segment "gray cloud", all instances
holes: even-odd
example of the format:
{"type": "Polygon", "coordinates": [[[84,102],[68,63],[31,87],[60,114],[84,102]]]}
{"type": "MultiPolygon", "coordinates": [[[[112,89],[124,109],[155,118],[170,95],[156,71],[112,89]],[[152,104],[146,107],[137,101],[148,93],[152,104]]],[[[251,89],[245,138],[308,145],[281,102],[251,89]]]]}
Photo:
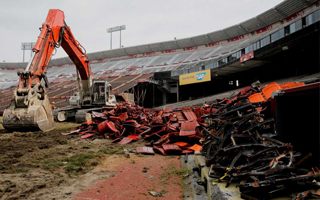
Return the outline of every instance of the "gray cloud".
{"type": "MultiPolygon", "coordinates": [[[[99,51],[109,49],[110,39],[106,32],[107,27],[125,24],[128,28],[123,33],[123,46],[130,46],[168,40],[172,40],[175,37],[179,39],[210,32],[230,26],[241,22],[257,15],[281,2],[283,0],[230,0],[226,1],[216,0],[63,0],[28,0],[0,0],[0,61],[15,62],[22,60],[22,52],[20,49],[21,42],[35,41],[39,33],[38,29],[44,21],[48,11],[51,8],[58,8],[65,11],[66,21],[71,28],[75,36],[89,52],[99,51]]],[[[114,34],[114,47],[119,47],[119,39],[118,34],[114,34]]],[[[54,57],[58,57],[65,56],[65,54],[61,48],[54,57]]]]}

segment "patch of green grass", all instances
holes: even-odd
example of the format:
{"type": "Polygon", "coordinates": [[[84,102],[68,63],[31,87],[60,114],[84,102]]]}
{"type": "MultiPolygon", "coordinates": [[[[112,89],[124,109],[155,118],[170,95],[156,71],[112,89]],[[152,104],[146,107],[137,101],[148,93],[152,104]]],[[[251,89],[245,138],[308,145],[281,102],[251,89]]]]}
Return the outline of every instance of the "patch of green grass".
{"type": "MultiPolygon", "coordinates": [[[[84,172],[85,171],[91,167],[93,163],[89,161],[91,161],[98,156],[97,155],[97,154],[93,152],[89,152],[87,153],[83,153],[75,155],[72,156],[66,159],[67,164],[66,164],[64,168],[67,173],[72,174],[76,174],[80,172],[84,172]]],[[[97,161],[93,162],[96,163],[96,162],[97,161]]]]}
{"type": "Polygon", "coordinates": [[[191,170],[185,167],[178,169],[177,168],[173,168],[171,172],[171,174],[179,176],[183,178],[184,177],[191,173],[191,170]]]}
{"type": "Polygon", "coordinates": [[[19,167],[21,168],[16,168],[12,171],[15,173],[25,173],[29,171],[29,170],[30,169],[26,168],[21,167],[23,168],[19,167]]]}
{"type": "Polygon", "coordinates": [[[184,178],[185,178],[192,173],[192,170],[185,167],[179,168],[176,167],[172,165],[170,166],[163,170],[165,171],[160,175],[160,182],[162,186],[166,185],[168,182],[170,178],[174,177],[178,177],[180,179],[174,184],[179,184],[183,191],[186,191],[188,188],[186,184],[184,182],[184,178]]]}
{"type": "Polygon", "coordinates": [[[56,122],[55,125],[55,131],[59,131],[63,132],[64,131],[68,131],[79,126],[80,125],[76,123],[64,122],[56,122]]]}
{"type": "Polygon", "coordinates": [[[52,170],[62,167],[64,165],[64,161],[59,159],[46,159],[48,160],[43,160],[41,163],[41,167],[44,169],[48,170],[52,170]]]}
{"type": "Polygon", "coordinates": [[[4,117],[0,116],[0,130],[4,129],[2,125],[3,122],[2,118],[4,117]]]}
{"type": "Polygon", "coordinates": [[[60,168],[63,168],[67,174],[71,175],[75,175],[84,173],[86,172],[93,167],[99,164],[99,160],[97,159],[100,155],[98,153],[94,152],[85,152],[87,153],[82,153],[73,155],[70,157],[62,157],[53,159],[51,158],[45,159],[41,161],[40,162],[40,167],[43,169],[47,170],[52,171],[56,170],[60,168]]]}
{"type": "Polygon", "coordinates": [[[66,156],[69,154],[60,155],[59,157],[53,158],[51,156],[45,155],[39,160],[41,168],[46,170],[53,171],[59,169],[64,169],[65,172],[70,175],[77,175],[82,174],[87,172],[95,166],[99,164],[101,158],[107,155],[118,154],[124,154],[123,149],[120,145],[106,146],[101,146],[97,149],[93,150],[89,150],[92,148],[90,144],[86,144],[86,145],[79,149],[83,152],[75,154],[71,156],[66,156]]]}
{"type": "Polygon", "coordinates": [[[170,178],[170,177],[175,176],[177,176],[182,179],[183,178],[192,172],[187,168],[186,167],[180,168],[178,168],[172,165],[168,167],[167,167],[161,175],[161,177],[160,178],[162,183],[166,183],[170,178]]]}
{"type": "Polygon", "coordinates": [[[98,152],[98,154],[124,154],[123,148],[120,146],[115,144],[115,145],[110,146],[101,148],[98,152]]]}

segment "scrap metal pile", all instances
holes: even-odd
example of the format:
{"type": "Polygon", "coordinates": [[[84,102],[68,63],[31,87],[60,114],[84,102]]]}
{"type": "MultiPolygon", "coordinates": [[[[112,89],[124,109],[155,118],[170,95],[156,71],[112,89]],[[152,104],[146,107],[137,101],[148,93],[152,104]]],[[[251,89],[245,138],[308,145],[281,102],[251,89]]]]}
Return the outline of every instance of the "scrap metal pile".
{"type": "Polygon", "coordinates": [[[290,144],[284,143],[277,139],[274,120],[271,114],[271,107],[269,99],[271,96],[272,92],[287,86],[293,87],[295,83],[279,85],[275,83],[271,83],[262,89],[259,86],[246,88],[237,95],[229,99],[217,100],[211,105],[211,113],[203,117],[209,126],[204,127],[205,133],[203,148],[203,152],[206,157],[207,164],[210,168],[209,176],[218,180],[226,182],[227,186],[231,183],[240,183],[239,187],[243,198],[250,199],[267,199],[283,195],[294,194],[294,199],[304,199],[307,195],[319,198],[320,171],[316,168],[310,169],[304,169],[303,166],[306,156],[294,151],[294,147],[290,144]]]}
{"type": "Polygon", "coordinates": [[[320,171],[316,168],[304,168],[304,162],[308,158],[296,151],[291,144],[281,142],[277,138],[270,100],[273,92],[283,89],[303,85],[303,83],[290,82],[283,84],[271,83],[262,88],[257,82],[243,89],[239,93],[228,98],[217,99],[210,105],[205,104],[201,107],[186,108],[171,110],[159,110],[145,109],[138,106],[125,103],[119,104],[116,108],[100,113],[92,112],[92,117],[74,132],[81,134],[81,138],[111,138],[115,143],[126,144],[141,139],[147,141],[145,146],[136,148],[136,153],[150,154],[159,153],[164,155],[173,154],[187,154],[201,151],[206,158],[206,163],[210,168],[209,176],[225,182],[227,186],[231,183],[240,183],[239,187],[243,198],[258,199],[266,199],[285,194],[295,194],[295,199],[302,199],[307,196],[319,196],[320,171]]]}

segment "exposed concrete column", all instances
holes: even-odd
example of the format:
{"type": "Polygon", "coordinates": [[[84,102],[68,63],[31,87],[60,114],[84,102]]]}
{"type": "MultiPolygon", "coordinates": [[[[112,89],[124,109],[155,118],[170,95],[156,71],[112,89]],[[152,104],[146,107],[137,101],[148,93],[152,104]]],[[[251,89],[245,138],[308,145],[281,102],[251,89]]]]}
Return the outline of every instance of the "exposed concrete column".
{"type": "Polygon", "coordinates": [[[155,84],[152,84],[152,107],[155,107],[155,84]]]}
{"type": "Polygon", "coordinates": [[[179,81],[178,80],[176,85],[177,87],[177,102],[179,102],[179,81]]]}
{"type": "Polygon", "coordinates": [[[166,92],[162,92],[162,102],[164,106],[167,102],[167,96],[166,92]]]}

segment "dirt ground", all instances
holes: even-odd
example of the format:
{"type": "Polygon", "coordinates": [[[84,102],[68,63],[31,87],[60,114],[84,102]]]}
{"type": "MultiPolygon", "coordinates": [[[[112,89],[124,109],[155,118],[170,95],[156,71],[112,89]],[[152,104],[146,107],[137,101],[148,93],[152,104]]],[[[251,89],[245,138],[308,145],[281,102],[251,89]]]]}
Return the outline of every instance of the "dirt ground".
{"type": "Polygon", "coordinates": [[[117,144],[113,144],[108,140],[104,139],[94,140],[82,140],[77,136],[67,136],[60,134],[68,132],[76,127],[78,124],[66,123],[60,123],[56,125],[56,129],[47,133],[35,132],[18,132],[8,133],[2,128],[0,119],[0,199],[80,199],[183,199],[182,188],[182,179],[188,172],[180,166],[180,162],[177,156],[164,157],[159,155],[151,156],[136,155],[132,153],[128,154],[123,149],[129,150],[142,145],[143,143],[139,142],[123,146],[117,144]]]}

